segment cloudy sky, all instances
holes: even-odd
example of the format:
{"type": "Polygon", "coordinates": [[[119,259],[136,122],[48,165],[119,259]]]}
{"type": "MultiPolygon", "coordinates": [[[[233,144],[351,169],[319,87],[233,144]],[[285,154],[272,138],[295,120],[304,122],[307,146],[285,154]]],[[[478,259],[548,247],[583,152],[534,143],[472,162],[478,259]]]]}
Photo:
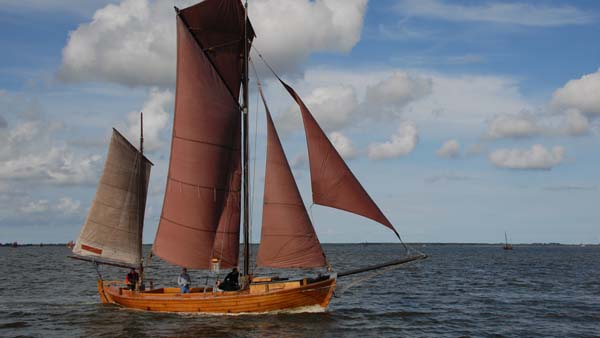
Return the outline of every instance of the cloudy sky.
{"type": "MultiPolygon", "coordinates": [[[[258,36],[255,46],[285,80],[295,87],[354,172],[407,242],[500,242],[507,233],[514,242],[600,243],[600,43],[600,4],[596,1],[568,1],[328,0],[249,0],[250,16],[258,36]]],[[[65,242],[77,236],[91,202],[102,169],[112,126],[120,130],[133,142],[138,139],[138,111],[144,111],[146,146],[153,163],[144,242],[153,241],[161,209],[168,159],[173,114],[175,69],[175,20],[173,5],[184,7],[193,1],[139,0],[20,0],[0,0],[0,235],[0,242],[65,242]]],[[[301,120],[291,100],[253,53],[255,63],[305,202],[310,205],[309,176],[301,120]]],[[[372,221],[316,205],[310,209],[321,242],[395,241],[394,233],[372,221]]],[[[253,184],[253,238],[258,240],[264,178],[265,119],[255,91],[251,91],[251,107],[253,184]]]]}

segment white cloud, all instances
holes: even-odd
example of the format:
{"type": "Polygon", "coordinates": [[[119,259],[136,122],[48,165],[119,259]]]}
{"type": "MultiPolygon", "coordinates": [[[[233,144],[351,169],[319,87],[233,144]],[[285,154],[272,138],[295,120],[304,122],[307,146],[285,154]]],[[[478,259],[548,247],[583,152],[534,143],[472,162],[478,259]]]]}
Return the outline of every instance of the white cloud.
{"type": "Polygon", "coordinates": [[[525,111],[531,111],[535,108],[521,95],[518,81],[509,77],[495,76],[451,75],[432,74],[428,76],[432,79],[432,93],[423,99],[411,103],[405,117],[418,122],[427,123],[435,122],[447,125],[460,125],[471,130],[479,129],[483,121],[505,113],[525,111]],[[430,111],[430,114],[423,114],[430,111]]]}
{"type": "Polygon", "coordinates": [[[30,142],[37,136],[40,131],[40,129],[42,122],[40,121],[26,121],[17,125],[15,128],[11,130],[8,136],[8,142],[12,144],[25,143],[30,142]]]}
{"type": "MultiPolygon", "coordinates": [[[[70,34],[68,42],[63,51],[62,65],[59,76],[66,81],[108,81],[132,86],[141,85],[173,85],[175,78],[176,35],[174,10],[171,3],[164,1],[138,0],[125,0],[117,5],[111,4],[96,11],[91,22],[82,24],[70,34]]],[[[280,74],[295,70],[311,53],[319,51],[347,52],[359,41],[366,9],[367,0],[305,0],[297,1],[257,0],[250,4],[249,14],[258,36],[255,45],[280,74]]],[[[177,3],[189,3],[189,1],[173,1],[177,3]]]]}
{"type": "MultiPolygon", "coordinates": [[[[353,113],[340,115],[346,117],[331,124],[326,121],[325,129],[340,131],[351,126],[355,128],[372,127],[380,127],[382,123],[388,124],[403,120],[413,121],[423,128],[449,131],[449,127],[453,133],[463,133],[468,132],[480,134],[482,123],[504,113],[536,110],[535,106],[531,104],[521,95],[518,79],[499,76],[447,75],[430,72],[406,72],[396,68],[384,68],[380,69],[362,68],[349,70],[332,68],[317,67],[306,70],[304,77],[292,84],[302,96],[301,92],[310,93],[312,88],[326,88],[351,87],[357,99],[349,94],[343,102],[358,101],[358,106],[353,113]],[[406,91],[401,88],[429,88],[432,92],[423,96],[412,95],[385,96],[383,88],[390,87],[388,93],[425,93],[426,90],[406,91]],[[407,80],[400,89],[386,85],[395,81],[407,80]],[[386,104],[378,104],[371,101],[386,102],[386,104]],[[371,102],[367,97],[370,90],[371,102]],[[341,128],[333,130],[332,125],[341,128]],[[411,83],[414,78],[417,84],[411,83]]],[[[276,118],[281,131],[301,128],[301,119],[296,110],[289,109],[289,98],[275,94],[275,86],[269,85],[270,98],[282,97],[286,99],[275,103],[273,110],[287,112],[276,118]]],[[[330,118],[318,116],[320,109],[313,109],[311,104],[307,104],[320,123],[327,120],[334,122],[330,118]]],[[[334,113],[337,106],[344,107],[339,104],[331,104],[334,113]]]]}
{"type": "MultiPolygon", "coordinates": [[[[160,149],[164,142],[160,137],[162,130],[170,123],[170,118],[169,111],[173,101],[173,94],[168,90],[162,91],[156,88],[152,88],[146,101],[142,109],[144,121],[144,150],[153,151],[160,149]]],[[[130,112],[128,115],[128,126],[126,134],[131,143],[139,139],[140,133],[140,112],[130,112]]]]}
{"type": "Polygon", "coordinates": [[[565,84],[562,88],[557,89],[553,94],[552,103],[555,105],[566,108],[575,108],[584,113],[591,115],[600,115],[600,69],[597,72],[585,75],[578,79],[571,80],[565,84]]]}
{"type": "Polygon", "coordinates": [[[535,144],[529,149],[498,149],[489,154],[489,161],[499,168],[518,169],[550,169],[563,161],[565,154],[565,149],[561,146],[556,146],[550,150],[547,149],[541,145],[535,144]]]}
{"type": "Polygon", "coordinates": [[[340,132],[333,132],[329,134],[329,138],[334,146],[338,152],[343,158],[347,160],[354,159],[358,154],[357,150],[354,147],[351,140],[340,132]]]}
{"type": "Polygon", "coordinates": [[[373,160],[378,160],[396,158],[411,153],[418,142],[418,131],[416,125],[411,122],[402,122],[397,131],[391,137],[390,141],[382,143],[373,143],[369,145],[368,152],[368,157],[373,160]]]}
{"type": "Polygon", "coordinates": [[[26,182],[31,184],[36,183],[60,185],[91,183],[96,179],[101,166],[100,161],[101,157],[97,155],[85,155],[77,154],[55,140],[55,132],[60,129],[57,124],[40,119],[38,120],[27,120],[23,122],[18,122],[10,129],[4,129],[0,134],[0,181],[5,180],[13,183],[17,181],[26,182]]]}
{"type": "Polygon", "coordinates": [[[95,13],[91,22],[80,25],[76,30],[71,32],[67,44],[63,50],[62,66],[59,74],[62,79],[69,81],[94,81],[101,80],[130,85],[169,85],[174,83],[175,71],[175,15],[171,6],[165,2],[151,2],[147,0],[125,0],[117,5],[110,4],[95,13]]]}
{"type": "Polygon", "coordinates": [[[341,84],[353,87],[360,104],[358,117],[355,122],[367,119],[380,120],[388,123],[400,118],[417,122],[418,124],[441,123],[445,125],[459,125],[473,130],[481,128],[481,123],[499,114],[526,111],[534,111],[535,107],[521,95],[518,79],[503,76],[449,75],[426,71],[408,73],[398,68],[359,68],[347,69],[316,67],[307,70],[303,79],[292,84],[300,92],[311,92],[312,88],[337,86],[341,84]],[[414,100],[409,100],[410,94],[396,96],[397,102],[389,107],[391,99],[381,95],[386,83],[394,83],[396,79],[402,88],[421,88],[421,91],[404,91],[391,87],[390,92],[419,93],[427,93],[427,88],[431,83],[431,93],[423,96],[414,95],[414,100]],[[382,109],[381,105],[367,99],[367,90],[371,88],[372,98],[377,91],[378,102],[387,102],[388,109],[382,109]],[[408,82],[402,83],[402,78],[408,82]]]}
{"type": "Polygon", "coordinates": [[[359,41],[367,6],[367,0],[318,0],[314,1],[300,0],[292,1],[270,0],[257,0],[250,5],[249,14],[258,37],[255,41],[255,45],[279,73],[293,70],[307,58],[309,54],[316,51],[347,52],[359,41]]]}
{"type": "MultiPolygon", "coordinates": [[[[358,103],[355,91],[353,87],[345,85],[337,85],[333,86],[321,87],[316,88],[303,100],[321,127],[325,130],[339,130],[350,124],[355,113],[358,107],[358,103]]],[[[284,132],[302,128],[302,122],[300,112],[298,107],[295,103],[291,108],[277,118],[278,124],[284,132]]]]}
{"type": "Polygon", "coordinates": [[[457,158],[460,154],[460,145],[458,141],[454,139],[450,139],[452,140],[447,140],[441,147],[441,148],[436,151],[436,153],[439,157],[450,158],[457,158]]]}
{"type": "Polygon", "coordinates": [[[524,113],[516,114],[500,114],[494,117],[489,124],[486,136],[493,139],[506,138],[517,138],[537,136],[541,135],[546,136],[577,136],[589,133],[590,126],[588,118],[575,108],[553,114],[537,115],[524,113]]]}
{"type": "Polygon", "coordinates": [[[372,86],[368,86],[366,92],[366,102],[373,104],[379,104],[384,105],[389,104],[401,107],[413,101],[430,94],[432,90],[432,79],[416,76],[412,76],[403,72],[395,72],[393,75],[372,86]]]}
{"type": "Polygon", "coordinates": [[[80,201],[76,201],[69,197],[64,197],[60,198],[59,202],[56,206],[57,210],[66,214],[74,214],[80,211],[80,207],[81,205],[80,201]]]}
{"type": "Polygon", "coordinates": [[[570,109],[565,112],[566,117],[566,121],[565,125],[562,130],[563,134],[572,136],[576,136],[583,135],[588,133],[590,128],[590,124],[588,118],[584,115],[577,109],[570,109]]]}
{"type": "Polygon", "coordinates": [[[487,137],[493,138],[527,137],[539,134],[542,130],[538,125],[536,120],[533,116],[525,114],[499,114],[490,122],[487,133],[487,137]]]}
{"type": "Polygon", "coordinates": [[[522,3],[512,2],[514,3],[490,2],[480,5],[474,5],[470,6],[446,3],[438,0],[404,0],[399,2],[397,9],[402,15],[428,17],[458,22],[471,21],[488,22],[529,26],[555,26],[581,24],[586,24],[593,21],[593,16],[575,7],[569,6],[553,6],[522,3]]]}
{"type": "Polygon", "coordinates": [[[9,180],[25,180],[31,183],[36,181],[47,184],[68,185],[72,184],[91,183],[97,180],[99,170],[101,167],[101,158],[99,155],[83,156],[77,155],[63,147],[53,147],[42,153],[29,154],[13,157],[0,163],[0,180],[4,179],[9,180]]]}
{"type": "Polygon", "coordinates": [[[49,207],[49,202],[46,200],[39,200],[37,201],[31,201],[27,204],[20,207],[19,209],[22,213],[29,214],[42,213],[48,211],[50,206],[49,207]]]}

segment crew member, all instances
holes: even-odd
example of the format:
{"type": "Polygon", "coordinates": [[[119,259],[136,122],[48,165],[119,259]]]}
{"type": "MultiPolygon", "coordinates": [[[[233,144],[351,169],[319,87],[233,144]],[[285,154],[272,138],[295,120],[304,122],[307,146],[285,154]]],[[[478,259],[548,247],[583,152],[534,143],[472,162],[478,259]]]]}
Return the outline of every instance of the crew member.
{"type": "Polygon", "coordinates": [[[139,280],[139,276],[135,269],[133,268],[131,268],[129,273],[127,274],[126,279],[126,283],[128,287],[129,290],[135,290],[137,284],[139,280]]]}

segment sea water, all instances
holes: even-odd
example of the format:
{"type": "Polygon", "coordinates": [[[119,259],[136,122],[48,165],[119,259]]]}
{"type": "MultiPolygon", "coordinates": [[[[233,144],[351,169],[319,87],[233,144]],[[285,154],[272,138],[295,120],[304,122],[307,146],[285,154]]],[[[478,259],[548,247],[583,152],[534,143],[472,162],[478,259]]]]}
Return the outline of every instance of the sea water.
{"type": "MultiPolygon", "coordinates": [[[[600,246],[517,246],[511,251],[502,250],[501,245],[418,245],[410,246],[427,254],[431,258],[397,269],[380,271],[380,275],[360,274],[339,279],[336,294],[326,312],[310,310],[269,314],[229,316],[143,312],[100,304],[96,289],[97,273],[92,264],[68,259],[71,250],[63,246],[0,247],[0,337],[600,337],[600,246]]],[[[328,260],[337,272],[391,260],[404,252],[399,244],[366,244],[324,245],[328,260]]],[[[156,286],[174,286],[179,270],[154,257],[147,270],[148,277],[153,279],[156,286]]],[[[267,271],[256,269],[255,274],[290,276],[317,275],[320,271],[267,271]]],[[[99,272],[106,279],[124,279],[127,270],[103,266],[99,272]]],[[[207,272],[191,270],[194,285],[214,283],[215,276],[207,276],[207,272]]]]}

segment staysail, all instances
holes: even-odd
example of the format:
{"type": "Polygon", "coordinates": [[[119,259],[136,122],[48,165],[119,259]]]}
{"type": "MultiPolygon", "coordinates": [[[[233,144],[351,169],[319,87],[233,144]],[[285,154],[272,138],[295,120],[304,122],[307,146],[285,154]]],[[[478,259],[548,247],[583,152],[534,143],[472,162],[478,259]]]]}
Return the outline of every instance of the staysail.
{"type": "Polygon", "coordinates": [[[242,70],[241,54],[244,47],[244,10],[238,0],[208,0],[180,11],[177,20],[177,74],[175,111],[169,172],[160,222],[153,248],[155,254],[173,264],[194,268],[208,268],[212,258],[222,259],[222,267],[237,265],[239,246],[240,192],[240,141],[241,127],[238,100],[242,70]]]}
{"type": "Polygon", "coordinates": [[[308,215],[287,160],[264,98],[260,92],[265,108],[267,119],[267,152],[261,239],[257,259],[257,266],[264,267],[295,268],[321,267],[326,265],[325,256],[308,215]]]}
{"type": "Polygon", "coordinates": [[[138,150],[117,131],[114,128],[103,172],[92,205],[73,250],[75,254],[83,256],[91,256],[134,265],[140,264],[141,242],[141,236],[142,232],[140,219],[144,214],[148,183],[152,164],[144,156],[141,162],[142,157],[138,150]],[[140,161],[144,167],[141,171],[140,161]],[[139,177],[143,171],[144,178],[139,177]]]}
{"type": "Polygon", "coordinates": [[[371,198],[356,178],[325,134],[301,99],[292,88],[280,80],[283,85],[299,106],[303,121],[306,135],[310,167],[312,194],[314,203],[347,211],[372,219],[391,229],[399,238],[399,235],[391,223],[371,198]]]}

